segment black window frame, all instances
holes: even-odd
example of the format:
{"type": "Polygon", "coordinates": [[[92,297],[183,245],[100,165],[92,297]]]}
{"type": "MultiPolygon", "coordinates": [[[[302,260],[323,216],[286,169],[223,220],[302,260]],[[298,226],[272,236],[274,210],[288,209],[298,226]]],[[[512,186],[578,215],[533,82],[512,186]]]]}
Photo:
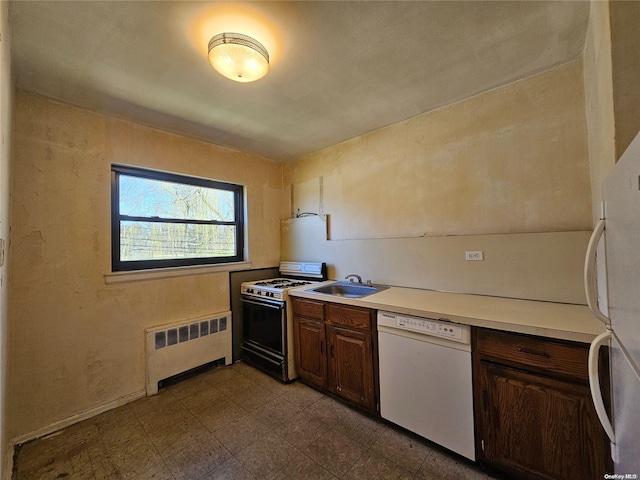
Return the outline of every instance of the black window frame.
{"type": "Polygon", "coordinates": [[[123,165],[111,165],[111,223],[112,271],[118,272],[202,265],[212,265],[244,261],[244,234],[245,222],[244,199],[244,186],[237,184],[179,174],[123,165]],[[120,256],[120,243],[121,235],[120,226],[122,221],[139,221],[163,223],[205,224],[222,225],[234,225],[236,229],[235,241],[237,254],[233,256],[217,257],[200,257],[176,259],[146,260],[137,260],[121,261],[120,256]],[[234,192],[235,217],[234,221],[200,220],[171,219],[155,217],[141,217],[124,215],[120,215],[120,184],[119,180],[121,175],[157,180],[234,192]]]}

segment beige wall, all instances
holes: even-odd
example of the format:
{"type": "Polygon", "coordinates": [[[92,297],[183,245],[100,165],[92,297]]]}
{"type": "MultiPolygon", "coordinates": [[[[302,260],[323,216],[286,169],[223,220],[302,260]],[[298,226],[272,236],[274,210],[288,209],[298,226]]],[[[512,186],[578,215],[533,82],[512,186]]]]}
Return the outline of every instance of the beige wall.
{"type": "Polygon", "coordinates": [[[8,418],[7,405],[7,394],[8,360],[6,343],[8,326],[8,260],[7,253],[9,234],[9,179],[13,92],[9,42],[10,38],[8,7],[8,1],[1,1],[0,6],[0,477],[9,478],[12,460],[12,450],[10,446],[6,419],[8,418]]]}
{"type": "Polygon", "coordinates": [[[590,235],[588,231],[514,234],[478,235],[328,241],[326,235],[326,219],[314,216],[283,221],[282,228],[283,236],[282,251],[283,259],[322,260],[328,262],[328,274],[330,279],[343,279],[346,275],[354,273],[377,283],[408,287],[537,300],[577,303],[585,303],[584,289],[580,281],[586,245],[590,235]],[[483,250],[484,261],[465,261],[465,251],[483,250]]]}
{"type": "Polygon", "coordinates": [[[575,303],[585,303],[580,273],[592,220],[582,64],[577,61],[320,151],[285,167],[283,217],[299,210],[328,214],[328,242],[321,234],[305,232],[305,219],[286,221],[283,225],[283,259],[327,260],[334,279],[358,272],[374,281],[399,285],[473,293],[575,303]],[[465,262],[466,250],[483,250],[486,258],[481,262],[465,262]]]}
{"type": "Polygon", "coordinates": [[[621,156],[640,130],[640,88],[639,84],[640,72],[640,2],[636,1],[609,1],[611,24],[611,51],[613,75],[613,90],[616,134],[616,160],[621,156]]]}
{"type": "Polygon", "coordinates": [[[590,187],[582,72],[582,63],[575,62],[470,98],[466,100],[382,129],[315,153],[285,168],[285,188],[294,185],[294,211],[308,209],[317,212],[321,203],[324,212],[331,215],[330,238],[339,239],[509,233],[582,230],[591,228],[590,187]],[[322,196],[310,197],[317,193],[310,185],[317,183],[322,180],[322,196]]]}
{"type": "Polygon", "coordinates": [[[11,438],[29,435],[73,416],[141,395],[144,389],[144,327],[229,309],[229,281],[227,272],[211,273],[118,284],[105,284],[105,274],[110,273],[110,165],[114,163],[134,165],[245,184],[248,208],[248,249],[253,268],[272,266],[279,262],[279,231],[282,165],[258,157],[116,119],[21,92],[16,97],[12,161],[12,205],[11,324],[9,350],[12,368],[8,394],[11,438]]]}
{"type": "Polygon", "coordinates": [[[612,72],[611,55],[611,35],[609,15],[609,2],[592,1],[589,25],[585,44],[584,63],[585,100],[588,131],[588,141],[592,196],[592,216],[595,222],[601,215],[600,203],[602,198],[601,185],[608,172],[615,164],[615,136],[613,102],[612,72]]]}

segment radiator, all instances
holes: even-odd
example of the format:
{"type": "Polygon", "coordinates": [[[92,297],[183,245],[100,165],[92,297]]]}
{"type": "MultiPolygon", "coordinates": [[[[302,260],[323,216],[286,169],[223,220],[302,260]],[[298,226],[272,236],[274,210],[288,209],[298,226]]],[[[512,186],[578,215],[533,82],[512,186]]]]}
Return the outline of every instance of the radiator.
{"type": "Polygon", "coordinates": [[[155,395],[158,391],[158,382],[162,380],[216,360],[224,358],[225,364],[229,365],[232,361],[231,312],[222,313],[146,328],[146,396],[155,395]]]}

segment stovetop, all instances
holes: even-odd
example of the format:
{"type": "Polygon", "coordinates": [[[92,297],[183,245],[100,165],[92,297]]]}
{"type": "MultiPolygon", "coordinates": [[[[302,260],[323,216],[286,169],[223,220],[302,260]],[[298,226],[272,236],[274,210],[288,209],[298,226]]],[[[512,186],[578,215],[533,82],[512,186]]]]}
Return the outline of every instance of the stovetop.
{"type": "Polygon", "coordinates": [[[294,279],[282,278],[276,278],[274,279],[264,280],[253,283],[254,286],[265,287],[279,289],[283,289],[292,288],[305,285],[313,283],[309,281],[303,281],[294,279]]]}
{"type": "Polygon", "coordinates": [[[245,296],[261,297],[276,300],[284,300],[287,298],[286,291],[289,289],[314,283],[321,281],[326,280],[326,267],[324,263],[294,262],[281,262],[280,267],[280,275],[290,275],[295,278],[286,277],[284,276],[270,279],[248,282],[244,282],[241,286],[241,294],[245,296]]]}
{"type": "Polygon", "coordinates": [[[286,298],[286,290],[293,288],[318,282],[285,278],[274,278],[265,280],[243,283],[241,287],[241,293],[244,295],[258,297],[264,297],[278,300],[282,300],[286,298]]]}

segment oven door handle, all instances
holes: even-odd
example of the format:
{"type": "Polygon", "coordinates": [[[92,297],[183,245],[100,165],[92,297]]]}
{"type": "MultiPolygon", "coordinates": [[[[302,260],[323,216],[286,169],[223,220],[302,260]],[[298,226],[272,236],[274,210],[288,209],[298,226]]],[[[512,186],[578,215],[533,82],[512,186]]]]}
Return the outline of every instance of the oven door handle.
{"type": "Polygon", "coordinates": [[[241,299],[242,302],[247,303],[254,305],[261,306],[278,310],[284,309],[284,303],[282,302],[263,300],[265,301],[256,301],[243,297],[241,299]]]}

